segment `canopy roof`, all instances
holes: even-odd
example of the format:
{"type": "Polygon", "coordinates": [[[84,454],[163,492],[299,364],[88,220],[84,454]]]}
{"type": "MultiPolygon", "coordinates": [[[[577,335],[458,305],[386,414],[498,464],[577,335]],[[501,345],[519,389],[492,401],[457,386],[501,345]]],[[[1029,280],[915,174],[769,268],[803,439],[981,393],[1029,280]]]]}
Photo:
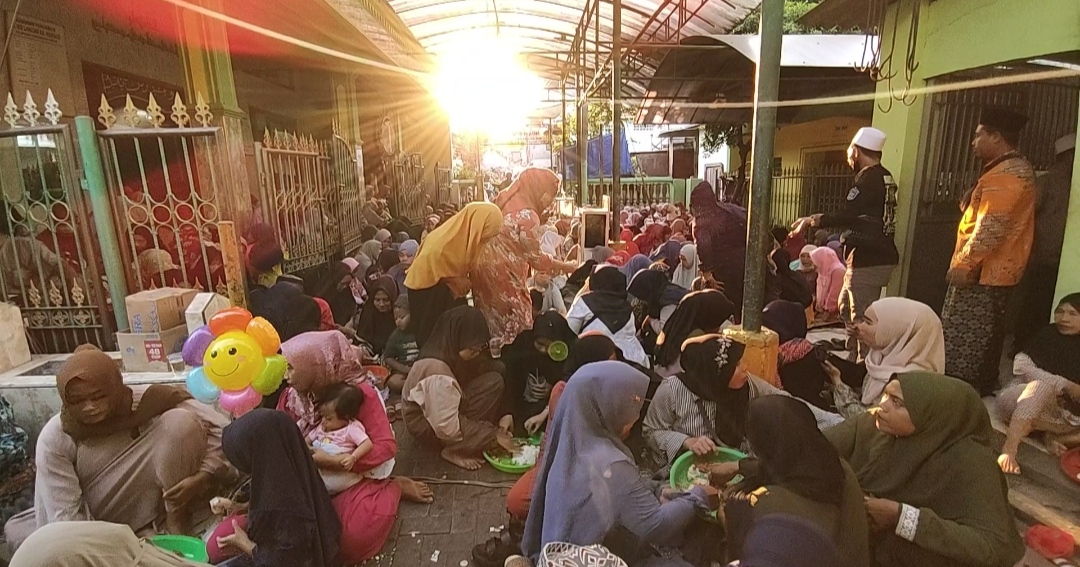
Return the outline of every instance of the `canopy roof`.
{"type": "MultiPolygon", "coordinates": [[[[761,41],[757,35],[714,35],[686,38],[681,48],[667,53],[648,85],[648,91],[636,121],[645,124],[674,123],[702,124],[713,123],[743,124],[751,121],[756,67],[761,41]],[[707,106],[714,103],[743,103],[740,107],[715,108],[707,106]]],[[[868,38],[862,35],[784,35],[781,54],[780,100],[796,100],[830,96],[872,92],[875,84],[860,68],[869,51],[865,46],[868,38]]],[[[797,122],[797,116],[805,110],[795,107],[780,107],[777,118],[783,123],[797,122]]],[[[824,108],[850,114],[853,110],[850,105],[832,105],[824,108]]],[[[860,114],[872,112],[872,103],[868,102],[853,109],[860,114]]]]}
{"type": "MultiPolygon", "coordinates": [[[[388,0],[389,4],[425,49],[436,55],[455,43],[479,34],[496,34],[523,53],[530,68],[542,77],[556,83],[564,69],[585,8],[594,6],[589,0],[388,0]]],[[[687,36],[730,32],[761,0],[622,0],[622,35],[625,42],[659,42],[670,45],[687,36]]],[[[610,53],[612,40],[612,0],[599,0],[599,30],[594,17],[587,32],[582,34],[587,52],[610,53]]],[[[607,59],[603,54],[597,62],[595,57],[588,57],[585,65],[593,71],[607,59]]]]}

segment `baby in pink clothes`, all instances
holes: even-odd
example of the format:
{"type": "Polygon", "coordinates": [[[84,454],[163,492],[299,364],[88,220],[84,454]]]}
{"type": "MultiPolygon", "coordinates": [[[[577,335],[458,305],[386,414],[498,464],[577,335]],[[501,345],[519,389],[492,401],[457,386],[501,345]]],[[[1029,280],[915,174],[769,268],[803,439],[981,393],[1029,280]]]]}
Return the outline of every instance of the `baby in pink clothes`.
{"type": "Polygon", "coordinates": [[[365,475],[358,474],[351,471],[356,462],[370,451],[373,445],[363,425],[357,419],[360,407],[364,402],[364,396],[361,390],[348,384],[338,384],[328,389],[319,401],[318,411],[321,417],[320,424],[306,437],[313,450],[313,459],[331,495],[339,493],[355,484],[364,476],[383,478],[389,477],[389,471],[381,471],[379,467],[365,475]]]}

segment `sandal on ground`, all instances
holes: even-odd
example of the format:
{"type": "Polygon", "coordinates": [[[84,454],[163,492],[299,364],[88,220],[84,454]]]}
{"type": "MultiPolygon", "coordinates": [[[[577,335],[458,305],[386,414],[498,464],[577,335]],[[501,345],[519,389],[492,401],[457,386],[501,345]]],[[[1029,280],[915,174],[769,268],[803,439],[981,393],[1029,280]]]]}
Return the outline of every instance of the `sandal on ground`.
{"type": "Polygon", "coordinates": [[[485,542],[474,547],[472,552],[473,564],[478,567],[502,567],[508,558],[521,552],[520,545],[520,539],[516,541],[505,528],[497,537],[492,537],[485,542]]]}

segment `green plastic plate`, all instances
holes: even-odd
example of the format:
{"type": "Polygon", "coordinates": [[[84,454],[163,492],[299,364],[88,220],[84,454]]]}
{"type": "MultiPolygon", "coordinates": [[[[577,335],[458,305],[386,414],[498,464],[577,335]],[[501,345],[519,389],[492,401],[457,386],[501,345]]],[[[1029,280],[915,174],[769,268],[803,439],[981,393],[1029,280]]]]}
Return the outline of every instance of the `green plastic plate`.
{"type": "MultiPolygon", "coordinates": [[[[500,471],[512,474],[522,474],[536,465],[523,466],[513,464],[512,459],[508,457],[495,457],[485,451],[483,454],[484,458],[496,469],[500,471]]],[[[541,442],[540,434],[532,437],[515,438],[514,440],[520,444],[527,445],[539,446],[541,442]]]]}
{"type": "MultiPolygon", "coordinates": [[[[713,463],[738,461],[748,456],[739,451],[721,446],[711,456],[697,457],[692,452],[687,452],[678,457],[672,464],[669,481],[671,488],[678,490],[687,490],[693,485],[688,478],[689,467],[696,462],[706,462],[713,463]]],[[[731,482],[736,482],[741,477],[737,477],[731,482]]]]}
{"type": "MultiPolygon", "coordinates": [[[[739,451],[724,447],[719,447],[712,455],[699,457],[688,451],[677,458],[672,464],[670,471],[669,482],[672,489],[686,491],[692,487],[692,483],[688,478],[689,467],[696,462],[706,462],[713,463],[738,461],[748,456],[739,451]]],[[[717,522],[716,510],[708,514],[707,520],[717,522]]],[[[742,475],[736,475],[728,485],[743,481],[742,475]]]]}
{"type": "Polygon", "coordinates": [[[156,547],[163,550],[178,554],[188,560],[192,561],[205,563],[210,560],[206,552],[206,544],[201,539],[189,536],[175,535],[157,535],[150,538],[150,542],[156,547]]]}

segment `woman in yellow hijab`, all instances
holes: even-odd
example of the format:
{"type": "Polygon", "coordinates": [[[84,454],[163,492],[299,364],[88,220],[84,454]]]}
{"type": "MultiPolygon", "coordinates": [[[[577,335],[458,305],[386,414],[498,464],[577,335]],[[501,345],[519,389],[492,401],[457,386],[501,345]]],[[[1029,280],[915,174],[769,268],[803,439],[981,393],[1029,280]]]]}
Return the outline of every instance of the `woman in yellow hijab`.
{"type": "Polygon", "coordinates": [[[443,224],[430,232],[424,240],[405,279],[405,286],[408,291],[411,314],[410,328],[416,337],[418,346],[423,346],[440,315],[456,306],[466,304],[464,299],[470,289],[469,272],[484,242],[498,235],[503,225],[503,212],[495,205],[484,202],[474,202],[467,205],[443,224]]]}

